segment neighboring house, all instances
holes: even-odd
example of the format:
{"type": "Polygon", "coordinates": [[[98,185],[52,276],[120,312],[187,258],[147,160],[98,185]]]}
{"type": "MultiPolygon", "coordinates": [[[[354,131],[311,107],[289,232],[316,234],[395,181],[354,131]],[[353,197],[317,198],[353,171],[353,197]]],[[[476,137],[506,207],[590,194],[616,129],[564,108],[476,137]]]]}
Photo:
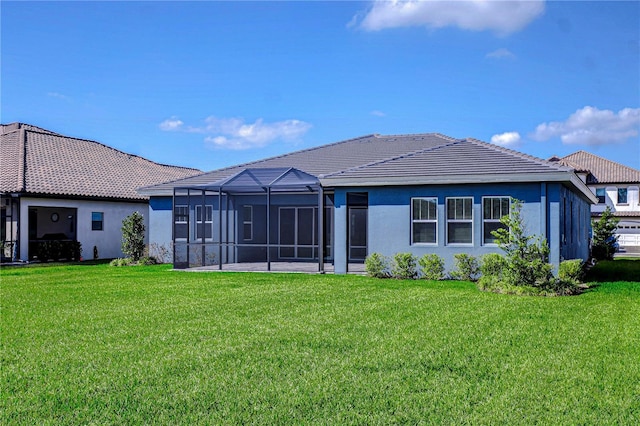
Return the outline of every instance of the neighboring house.
{"type": "Polygon", "coordinates": [[[218,265],[222,270],[224,264],[248,262],[289,262],[295,261],[318,262],[319,270],[324,271],[325,262],[334,264],[335,273],[347,273],[353,263],[362,263],[368,254],[376,252],[389,256],[399,252],[410,252],[418,256],[434,252],[444,258],[448,268],[452,267],[455,253],[466,253],[476,256],[500,251],[490,231],[501,227],[500,218],[509,213],[511,197],[523,201],[522,212],[527,231],[547,238],[550,245],[550,261],[557,266],[562,259],[588,259],[589,253],[590,206],[597,199],[571,168],[473,139],[456,139],[438,134],[386,136],[370,135],[210,172],[174,182],[141,188],[138,192],[149,197],[150,242],[174,248],[174,267],[181,268],[203,265],[218,265]]]}
{"type": "Polygon", "coordinates": [[[112,258],[121,256],[121,233],[122,219],[139,210],[146,218],[148,209],[148,197],[136,193],[137,187],[188,177],[202,172],[192,169],[158,164],[137,156],[124,153],[97,142],[69,137],[27,124],[15,123],[1,126],[0,170],[1,221],[0,226],[4,260],[32,260],[47,241],[81,242],[84,258],[93,258],[95,245],[99,258],[112,258]]]}
{"type": "Polygon", "coordinates": [[[608,205],[611,209],[614,216],[620,219],[617,232],[621,251],[634,252],[640,252],[640,171],[584,151],[579,151],[561,158],[554,157],[549,160],[574,168],[583,180],[598,198],[598,203],[591,207],[592,217],[599,218],[608,205]]]}

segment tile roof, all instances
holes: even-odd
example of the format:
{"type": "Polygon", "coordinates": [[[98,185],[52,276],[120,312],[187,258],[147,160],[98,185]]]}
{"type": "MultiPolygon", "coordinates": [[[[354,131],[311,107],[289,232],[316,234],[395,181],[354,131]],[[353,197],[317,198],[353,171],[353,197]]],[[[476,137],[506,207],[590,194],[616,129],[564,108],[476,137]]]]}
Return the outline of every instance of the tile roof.
{"type": "Polygon", "coordinates": [[[550,173],[561,174],[569,180],[573,170],[564,166],[474,139],[457,139],[434,133],[411,135],[370,135],[295,152],[262,160],[216,170],[178,181],[140,189],[145,194],[166,194],[176,186],[193,186],[211,183],[232,175],[247,168],[293,167],[320,178],[325,187],[344,179],[347,182],[383,181],[387,179],[417,178],[425,182],[455,176],[468,182],[473,180],[468,175],[483,176],[487,179],[507,178],[516,174],[527,180],[535,181],[550,173]]]}
{"type": "Polygon", "coordinates": [[[598,156],[584,151],[579,151],[558,159],[560,163],[564,163],[575,169],[580,169],[584,171],[588,170],[596,181],[591,183],[640,183],[640,170],[635,169],[598,156]]]}
{"type": "Polygon", "coordinates": [[[195,169],[158,164],[140,157],[122,152],[97,142],[65,136],[35,126],[19,123],[1,125],[0,146],[0,192],[16,192],[34,194],[141,200],[149,198],[136,192],[137,187],[152,185],[172,180],[180,179],[202,173],[195,169]]]}
{"type": "MultiPolygon", "coordinates": [[[[360,165],[372,163],[381,159],[394,157],[401,153],[410,153],[450,143],[456,140],[445,135],[433,134],[382,136],[378,135],[369,135],[294,152],[278,156],[216,170],[197,176],[185,179],[179,182],[181,186],[208,184],[236,174],[246,168],[265,168],[292,167],[315,176],[321,176],[339,172],[360,165]]],[[[175,185],[170,183],[154,186],[153,191],[172,190],[175,185]]],[[[144,193],[150,188],[143,188],[144,193]]]]}

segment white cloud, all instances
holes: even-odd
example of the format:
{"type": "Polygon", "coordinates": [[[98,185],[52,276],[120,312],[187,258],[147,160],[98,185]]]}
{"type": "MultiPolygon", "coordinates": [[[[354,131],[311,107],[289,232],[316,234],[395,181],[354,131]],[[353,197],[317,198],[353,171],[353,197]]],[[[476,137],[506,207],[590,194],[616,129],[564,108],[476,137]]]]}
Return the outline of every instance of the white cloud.
{"type": "Polygon", "coordinates": [[[616,113],[610,110],[602,110],[588,105],[569,116],[567,120],[560,122],[553,122],[543,123],[537,126],[535,131],[531,136],[533,140],[544,141],[559,136],[563,144],[601,145],[622,142],[629,138],[638,136],[640,125],[640,108],[625,108],[616,113]]]}
{"type": "Polygon", "coordinates": [[[545,7],[544,0],[516,0],[510,1],[476,0],[463,1],[413,0],[406,1],[394,0],[375,0],[367,11],[354,16],[349,25],[358,27],[368,31],[374,31],[391,28],[417,26],[423,26],[431,28],[440,28],[452,26],[475,31],[491,30],[503,35],[509,34],[521,30],[544,12],[545,7]]]}
{"type": "Polygon", "coordinates": [[[213,148],[240,150],[265,146],[277,140],[294,141],[300,138],[313,126],[309,123],[293,119],[270,123],[265,122],[262,118],[258,119],[253,123],[247,123],[241,118],[218,118],[213,115],[205,119],[203,126],[184,126],[183,122],[176,117],[172,117],[160,123],[159,127],[165,131],[181,131],[191,133],[199,133],[207,135],[204,140],[207,145],[213,148]]]}
{"type": "Polygon", "coordinates": [[[491,138],[491,143],[498,145],[505,146],[515,146],[520,142],[521,138],[520,134],[517,132],[505,132],[505,133],[493,135],[491,138]]]}
{"type": "Polygon", "coordinates": [[[70,101],[71,99],[71,98],[63,94],[56,92],[49,92],[48,91],[47,96],[59,99],[66,101],[70,101]]]}
{"type": "Polygon", "coordinates": [[[383,112],[378,110],[371,111],[371,115],[379,117],[385,117],[386,115],[387,114],[383,112]]]}
{"type": "Polygon", "coordinates": [[[505,48],[500,48],[496,50],[489,53],[485,55],[486,58],[495,59],[515,59],[516,57],[512,52],[505,48]]]}
{"type": "Polygon", "coordinates": [[[159,124],[159,128],[164,131],[174,131],[181,130],[182,127],[184,123],[176,117],[174,116],[170,118],[165,120],[161,123],[159,124]]]}

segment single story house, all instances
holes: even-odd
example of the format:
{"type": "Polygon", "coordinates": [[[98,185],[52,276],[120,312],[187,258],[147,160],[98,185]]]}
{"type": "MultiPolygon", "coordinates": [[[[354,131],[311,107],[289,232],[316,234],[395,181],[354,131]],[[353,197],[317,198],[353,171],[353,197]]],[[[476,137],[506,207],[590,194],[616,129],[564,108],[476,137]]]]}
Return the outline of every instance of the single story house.
{"type": "Polygon", "coordinates": [[[175,268],[212,265],[221,269],[230,264],[262,262],[268,270],[273,262],[316,262],[321,273],[329,263],[336,273],[346,273],[373,251],[389,256],[399,252],[410,252],[418,256],[434,252],[444,258],[448,269],[452,267],[455,253],[465,253],[476,256],[500,251],[490,231],[501,226],[499,219],[510,212],[512,198],[523,201],[522,212],[527,232],[545,237],[550,245],[550,261],[557,266],[562,259],[588,259],[589,253],[590,205],[598,200],[572,168],[473,139],[457,139],[438,134],[411,135],[369,135],[209,172],[172,182],[140,188],[138,193],[149,197],[150,242],[173,248],[175,268]]]}
{"type": "Polygon", "coordinates": [[[148,197],[135,192],[138,187],[201,174],[199,170],[158,164],[140,157],[122,152],[97,142],[70,137],[23,123],[1,125],[0,146],[0,198],[2,254],[3,261],[32,260],[51,255],[65,257],[65,253],[45,254],[45,247],[62,247],[80,242],[84,258],[93,258],[95,253],[100,258],[121,257],[121,228],[123,219],[137,210],[146,217],[148,210],[148,197]]]}
{"type": "Polygon", "coordinates": [[[574,168],[597,198],[597,204],[591,205],[591,214],[594,219],[599,219],[607,206],[611,208],[612,214],[620,220],[617,230],[618,242],[620,246],[620,251],[630,253],[640,253],[640,170],[635,169],[584,151],[579,151],[561,158],[553,157],[549,160],[574,168]]]}

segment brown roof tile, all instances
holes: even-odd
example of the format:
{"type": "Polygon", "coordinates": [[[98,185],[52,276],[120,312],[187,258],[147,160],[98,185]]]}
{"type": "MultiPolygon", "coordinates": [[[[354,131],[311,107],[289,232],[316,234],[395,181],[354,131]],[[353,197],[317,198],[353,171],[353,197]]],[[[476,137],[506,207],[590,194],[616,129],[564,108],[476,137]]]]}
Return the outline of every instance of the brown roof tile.
{"type": "Polygon", "coordinates": [[[127,154],[97,142],[69,137],[32,126],[18,123],[2,126],[0,160],[2,164],[0,175],[0,192],[20,192],[40,194],[125,199],[147,199],[136,191],[137,187],[148,186],[200,174],[199,170],[188,168],[159,164],[134,155],[127,154]]]}
{"type": "Polygon", "coordinates": [[[595,179],[595,183],[640,183],[640,170],[635,169],[598,156],[584,151],[579,151],[559,159],[560,162],[566,162],[567,165],[572,164],[583,170],[588,170],[595,179]]]}

